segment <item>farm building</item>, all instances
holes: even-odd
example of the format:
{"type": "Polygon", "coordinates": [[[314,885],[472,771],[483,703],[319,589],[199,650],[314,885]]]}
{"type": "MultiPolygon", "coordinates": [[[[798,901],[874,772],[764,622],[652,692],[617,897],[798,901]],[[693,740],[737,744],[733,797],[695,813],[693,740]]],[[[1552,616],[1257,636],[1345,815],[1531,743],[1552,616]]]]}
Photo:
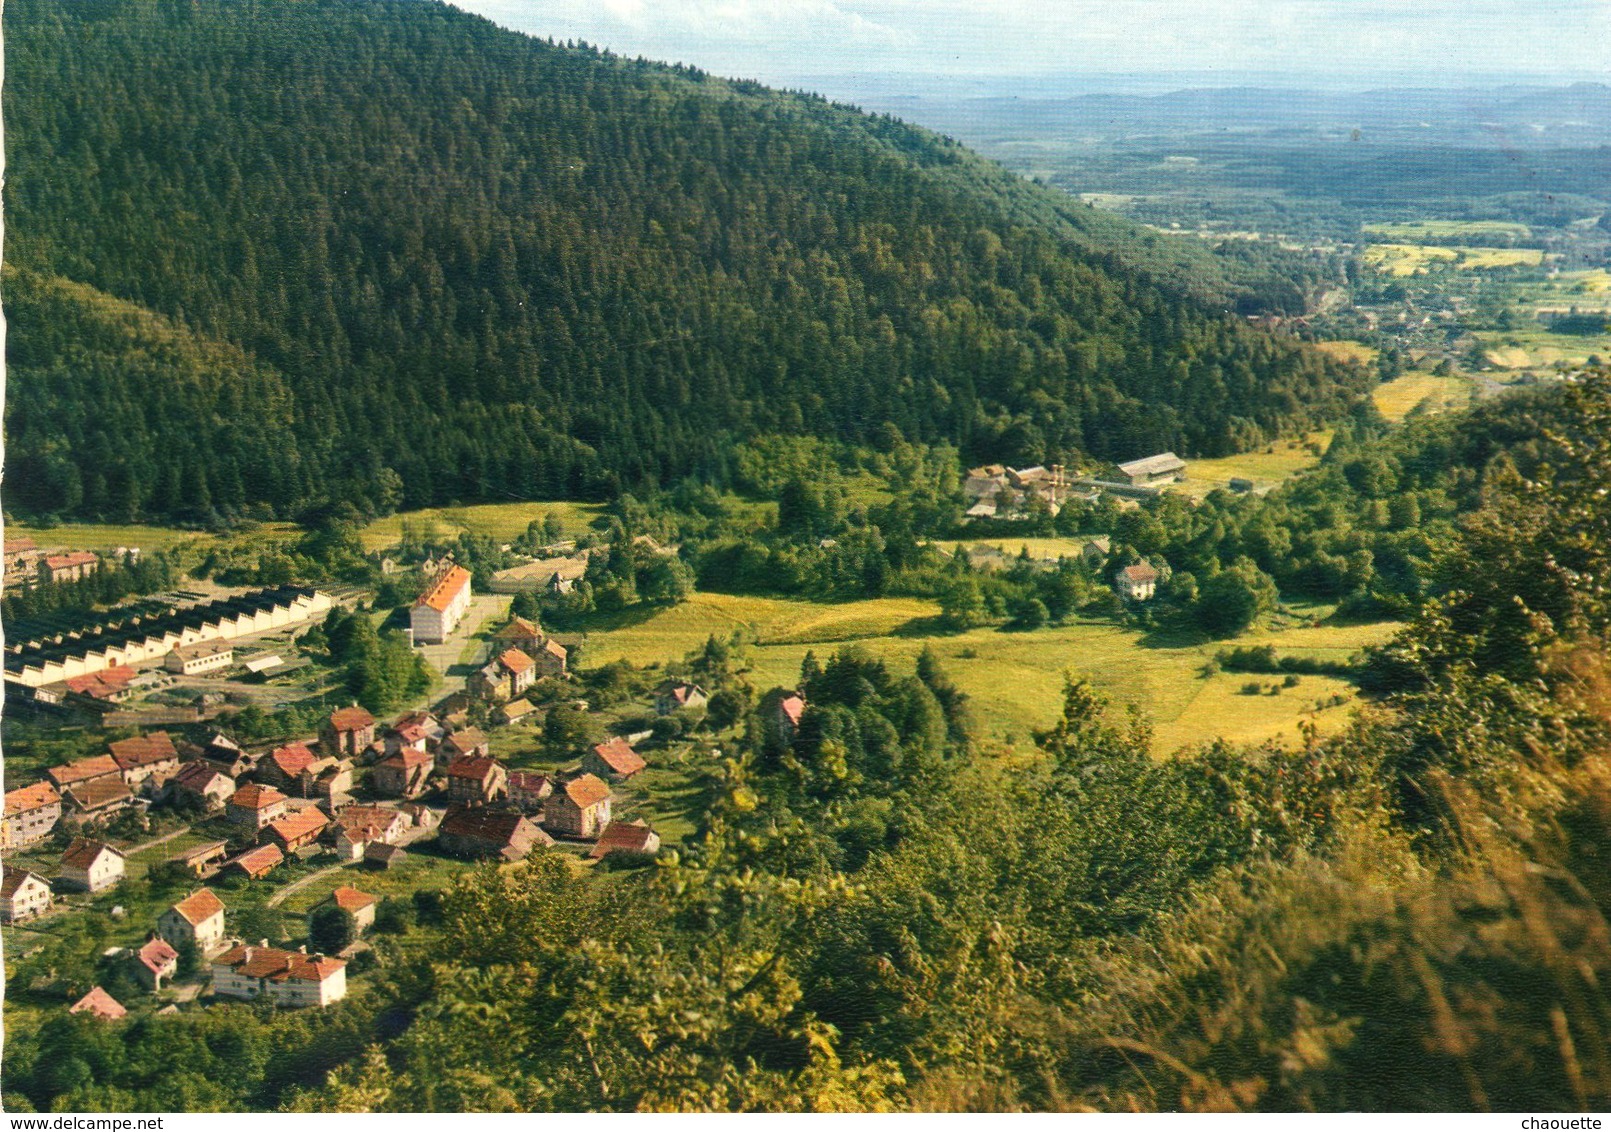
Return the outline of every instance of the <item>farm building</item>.
{"type": "Polygon", "coordinates": [[[1184,478],[1187,464],[1173,452],[1166,452],[1118,465],[1122,481],[1132,486],[1153,486],[1164,483],[1176,482],[1184,478]]]}

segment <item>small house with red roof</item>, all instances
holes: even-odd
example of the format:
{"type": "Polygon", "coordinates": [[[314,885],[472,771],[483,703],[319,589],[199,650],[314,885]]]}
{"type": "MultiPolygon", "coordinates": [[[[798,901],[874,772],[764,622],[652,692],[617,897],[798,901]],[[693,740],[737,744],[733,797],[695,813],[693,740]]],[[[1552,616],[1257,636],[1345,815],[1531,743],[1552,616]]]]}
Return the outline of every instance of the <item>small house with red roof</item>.
{"type": "Polygon", "coordinates": [[[188,799],[196,802],[209,811],[222,809],[236,791],[235,781],[213,764],[202,758],[185,764],[168,782],[165,789],[170,800],[188,799]]]}
{"type": "Polygon", "coordinates": [[[379,796],[394,798],[414,798],[424,793],[435,764],[434,756],[421,750],[405,748],[383,758],[369,773],[370,788],[379,796]]]}
{"type": "Polygon", "coordinates": [[[652,856],[658,852],[661,842],[659,835],[645,822],[638,820],[630,822],[613,821],[602,831],[596,844],[589,854],[591,858],[600,859],[614,852],[629,852],[652,856]]]}
{"type": "Polygon", "coordinates": [[[532,657],[517,649],[506,649],[494,660],[475,674],[474,680],[476,692],[484,698],[497,702],[501,702],[518,696],[531,687],[537,676],[536,664],[532,657]]]}
{"type": "Polygon", "coordinates": [[[172,978],[178,970],[179,952],[165,940],[159,937],[154,937],[132,953],[130,967],[134,978],[149,991],[159,991],[164,980],[172,978]]]}
{"type": "Polygon", "coordinates": [[[476,807],[453,807],[445,816],[438,831],[438,844],[444,853],[467,859],[494,859],[506,861],[521,860],[537,847],[551,845],[553,839],[519,813],[476,807]]]}
{"type": "Polygon", "coordinates": [[[524,770],[510,770],[507,776],[507,796],[510,803],[528,813],[540,811],[547,798],[553,793],[554,785],[551,777],[537,772],[524,770]]]}
{"type": "Polygon", "coordinates": [[[238,789],[226,804],[226,817],[233,823],[254,831],[260,831],[285,814],[289,806],[288,796],[271,786],[253,783],[238,789]]]}
{"type": "Polygon", "coordinates": [[[159,788],[178,771],[180,763],[179,754],[171,736],[165,731],[155,731],[144,735],[108,743],[108,750],[130,790],[150,793],[159,788]]]}
{"type": "Polygon", "coordinates": [[[339,886],[329,896],[309,910],[310,923],[315,911],[326,905],[333,904],[352,916],[356,933],[361,934],[373,926],[380,898],[347,886],[339,886]]]}
{"type": "Polygon", "coordinates": [[[608,781],[617,783],[627,780],[645,769],[647,762],[622,738],[618,736],[595,746],[582,758],[582,769],[590,774],[596,775],[608,781]]]}
{"type": "Polygon", "coordinates": [[[544,806],[544,825],[555,834],[586,840],[596,839],[611,820],[611,794],[608,784],[595,775],[588,773],[571,779],[559,785],[546,800],[544,806]]]}
{"type": "Polygon", "coordinates": [[[330,755],[355,759],[375,741],[376,720],[365,708],[355,705],[333,711],[322,731],[321,738],[330,755]]]}
{"type": "Polygon", "coordinates": [[[300,793],[303,771],[319,760],[320,756],[316,755],[306,743],[293,743],[273,749],[259,761],[255,774],[258,781],[272,786],[286,793],[300,793]]]}
{"type": "Polygon", "coordinates": [[[541,647],[547,636],[540,626],[525,618],[517,616],[494,634],[494,640],[504,647],[518,650],[530,656],[541,647]]]}
{"type": "Polygon", "coordinates": [[[223,864],[224,870],[236,870],[252,880],[262,879],[284,862],[284,855],[279,844],[272,842],[249,849],[223,864]]]}
{"type": "Polygon", "coordinates": [[[104,841],[74,838],[61,859],[59,877],[60,881],[75,888],[93,893],[103,891],[118,884],[125,874],[126,858],[121,851],[104,841]]]}
{"type": "Polygon", "coordinates": [[[226,925],[225,904],[212,889],[203,888],[171,906],[158,917],[157,933],[176,948],[192,943],[205,955],[225,942],[226,925]]]}
{"type": "Polygon", "coordinates": [[[536,667],[538,678],[555,677],[563,677],[567,672],[568,650],[550,636],[531,655],[536,667]]]}
{"type": "Polygon", "coordinates": [[[50,909],[53,903],[52,890],[48,880],[31,871],[6,864],[0,872],[0,922],[13,923],[42,914],[50,909]]]}
{"type": "Polygon", "coordinates": [[[128,1015],[126,1008],[101,987],[97,985],[67,1010],[69,1014],[88,1013],[103,1021],[116,1021],[128,1015]]]}
{"type": "Polygon", "coordinates": [[[669,680],[664,682],[655,689],[654,707],[657,715],[666,716],[683,709],[703,707],[708,701],[708,695],[702,687],[696,684],[678,680],[669,680]]]}
{"type": "Polygon", "coordinates": [[[0,848],[13,849],[35,844],[49,836],[62,816],[62,798],[55,785],[47,780],[6,792],[5,800],[3,834],[0,838],[0,848]]]}
{"type": "Polygon", "coordinates": [[[1149,564],[1143,562],[1126,567],[1117,572],[1114,579],[1115,590],[1123,600],[1140,602],[1149,600],[1154,596],[1159,576],[1157,570],[1149,564]]]}
{"type": "Polygon", "coordinates": [[[84,550],[62,554],[48,555],[39,562],[40,579],[47,583],[55,583],[80,580],[95,573],[99,569],[100,559],[96,554],[84,550]]]}
{"type": "Polygon", "coordinates": [[[269,823],[266,829],[266,837],[278,844],[284,853],[289,855],[315,843],[330,823],[325,814],[318,807],[311,806],[305,809],[288,813],[269,823]]]}
{"type": "Polygon", "coordinates": [[[445,770],[448,795],[453,802],[466,805],[483,805],[503,798],[507,793],[507,770],[496,760],[484,755],[465,755],[454,759],[445,770]]]}

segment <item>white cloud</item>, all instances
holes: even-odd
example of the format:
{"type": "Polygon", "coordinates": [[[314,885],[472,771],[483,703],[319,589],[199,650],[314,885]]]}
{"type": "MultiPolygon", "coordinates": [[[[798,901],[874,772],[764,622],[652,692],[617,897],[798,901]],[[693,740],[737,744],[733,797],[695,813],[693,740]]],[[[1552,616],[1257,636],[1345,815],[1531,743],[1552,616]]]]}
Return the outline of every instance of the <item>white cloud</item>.
{"type": "Polygon", "coordinates": [[[765,76],[891,71],[955,74],[1111,71],[1275,70],[1292,73],[1424,71],[1431,82],[1462,72],[1611,75],[1611,0],[1393,0],[454,0],[463,7],[533,34],[581,39],[625,53],[693,63],[721,73],[765,76]]]}

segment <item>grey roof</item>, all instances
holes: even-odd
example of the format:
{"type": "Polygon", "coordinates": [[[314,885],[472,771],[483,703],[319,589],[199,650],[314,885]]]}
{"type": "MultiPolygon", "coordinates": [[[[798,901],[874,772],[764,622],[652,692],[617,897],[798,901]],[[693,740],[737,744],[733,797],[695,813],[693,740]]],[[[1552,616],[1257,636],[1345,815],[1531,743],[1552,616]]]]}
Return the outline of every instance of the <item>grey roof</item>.
{"type": "Polygon", "coordinates": [[[1185,462],[1172,452],[1166,452],[1118,465],[1119,469],[1128,476],[1141,475],[1152,475],[1185,469],[1185,462]]]}

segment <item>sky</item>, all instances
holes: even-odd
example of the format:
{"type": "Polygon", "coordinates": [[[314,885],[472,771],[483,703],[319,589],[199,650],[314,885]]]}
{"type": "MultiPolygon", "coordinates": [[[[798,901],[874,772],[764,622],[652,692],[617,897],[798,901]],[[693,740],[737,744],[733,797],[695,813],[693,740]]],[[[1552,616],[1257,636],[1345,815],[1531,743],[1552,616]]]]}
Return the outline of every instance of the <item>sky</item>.
{"type": "Polygon", "coordinates": [[[806,78],[858,79],[865,82],[987,76],[1005,81],[1063,75],[1106,76],[1140,78],[1150,75],[1197,76],[1191,85],[1225,85],[1255,75],[1319,87],[1407,84],[1438,86],[1506,79],[1611,80],[1611,0],[452,0],[459,6],[517,30],[560,40],[580,39],[625,55],[693,64],[716,74],[787,84],[806,78]]]}

